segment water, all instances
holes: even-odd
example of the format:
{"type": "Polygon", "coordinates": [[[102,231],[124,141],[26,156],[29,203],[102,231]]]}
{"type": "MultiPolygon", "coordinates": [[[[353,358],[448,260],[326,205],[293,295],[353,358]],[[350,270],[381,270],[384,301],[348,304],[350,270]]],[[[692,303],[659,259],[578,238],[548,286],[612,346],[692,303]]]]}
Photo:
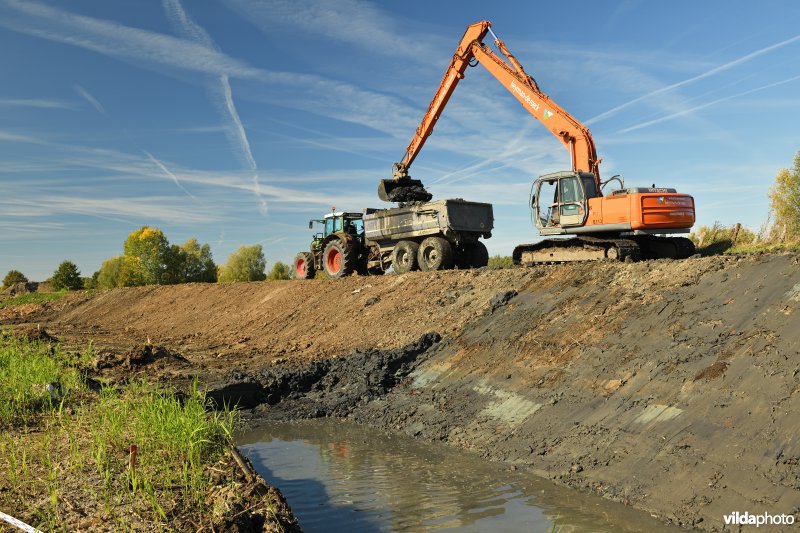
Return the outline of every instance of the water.
{"type": "Polygon", "coordinates": [[[249,430],[237,438],[239,446],[266,480],[280,489],[306,532],[326,531],[421,531],[444,530],[473,531],[551,531],[564,532],[679,531],[662,524],[646,514],[595,496],[557,486],[523,471],[512,471],[505,465],[484,461],[475,454],[448,446],[420,442],[410,437],[394,435],[338,420],[321,419],[286,423],[267,423],[249,430]]]}

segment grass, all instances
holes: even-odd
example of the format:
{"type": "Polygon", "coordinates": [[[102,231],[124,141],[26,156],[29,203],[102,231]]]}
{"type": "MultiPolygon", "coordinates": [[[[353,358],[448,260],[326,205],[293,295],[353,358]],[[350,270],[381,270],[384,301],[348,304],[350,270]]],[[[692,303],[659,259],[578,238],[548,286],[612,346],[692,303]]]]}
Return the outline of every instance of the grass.
{"type": "Polygon", "coordinates": [[[95,517],[99,522],[82,524],[79,528],[87,529],[106,524],[138,529],[171,529],[175,521],[209,512],[205,499],[212,465],[232,443],[232,434],[238,415],[233,410],[211,411],[206,397],[196,384],[183,396],[144,380],[131,383],[121,390],[104,387],[98,392],[91,392],[80,377],[93,357],[91,346],[76,354],[63,352],[59,345],[23,340],[0,331],[0,479],[8,480],[0,494],[0,507],[37,527],[49,530],[75,529],[76,523],[65,525],[65,516],[95,517]],[[130,463],[131,445],[137,445],[136,462],[130,463]],[[58,394],[53,394],[45,387],[48,383],[57,385],[58,394]]]}
{"type": "Polygon", "coordinates": [[[69,291],[58,291],[60,292],[44,293],[34,292],[18,296],[4,300],[0,300],[0,309],[8,307],[15,307],[28,304],[42,304],[60,299],[69,291]]]}
{"type": "Polygon", "coordinates": [[[777,234],[778,232],[765,226],[756,234],[741,226],[724,226],[716,222],[711,226],[702,226],[690,235],[697,248],[698,253],[704,256],[727,254],[747,254],[768,253],[786,251],[800,251],[800,242],[784,242],[777,234]]]}

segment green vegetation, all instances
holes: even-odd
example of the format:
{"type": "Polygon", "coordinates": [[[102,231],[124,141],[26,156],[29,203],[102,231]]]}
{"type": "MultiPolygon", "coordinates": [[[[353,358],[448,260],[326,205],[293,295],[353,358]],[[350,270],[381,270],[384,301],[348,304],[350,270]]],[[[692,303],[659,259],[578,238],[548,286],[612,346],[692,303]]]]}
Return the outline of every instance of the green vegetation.
{"type": "Polygon", "coordinates": [[[83,281],[77,266],[73,263],[65,260],[59,266],[55,272],[51,280],[53,288],[57,291],[66,290],[79,290],[83,288],[83,281]]]}
{"type": "Polygon", "coordinates": [[[731,226],[724,226],[716,222],[711,226],[701,226],[689,235],[695,244],[699,253],[703,255],[713,255],[723,253],[758,253],[788,251],[800,251],[800,151],[795,156],[793,169],[781,169],[777,174],[774,185],[770,188],[771,212],[767,221],[756,233],[738,224],[731,226]]]}
{"type": "Polygon", "coordinates": [[[775,183],[771,188],[769,194],[771,205],[775,218],[775,226],[780,234],[780,241],[792,241],[800,239],[800,150],[794,158],[794,165],[792,169],[785,168],[780,170],[776,176],[775,183]]]}
{"type": "Polygon", "coordinates": [[[108,289],[120,286],[119,284],[120,278],[120,274],[124,260],[122,256],[115,256],[104,261],[102,264],[97,276],[97,288],[104,289],[108,289]]]}
{"type": "Polygon", "coordinates": [[[85,354],[76,357],[63,354],[58,347],[46,343],[21,340],[6,333],[0,332],[0,422],[5,423],[14,423],[27,420],[35,413],[42,409],[52,409],[60,398],[74,391],[82,390],[83,386],[75,366],[85,354]],[[50,392],[47,387],[48,384],[55,384],[50,392]]]}
{"type": "Polygon", "coordinates": [[[214,262],[209,244],[201,244],[193,237],[180,246],[170,244],[166,236],[160,229],[144,226],[128,235],[123,246],[123,255],[110,258],[104,261],[99,271],[92,276],[92,282],[87,284],[87,288],[111,289],[115,287],[136,286],[156,284],[173,284],[193,282],[217,282],[217,267],[214,262]]]}
{"type": "Polygon", "coordinates": [[[278,260],[273,266],[267,276],[266,280],[286,280],[290,279],[289,271],[289,266],[278,260]]]}
{"type": "Polygon", "coordinates": [[[0,300],[0,309],[5,308],[16,307],[28,304],[42,304],[60,299],[67,293],[64,291],[58,291],[60,292],[40,293],[38,292],[25,294],[4,300],[0,300]]]}
{"type": "Polygon", "coordinates": [[[6,275],[3,280],[0,290],[3,290],[17,283],[27,283],[29,280],[20,272],[16,270],[10,270],[6,275]]]}
{"type": "Polygon", "coordinates": [[[168,528],[177,520],[211,511],[206,497],[211,473],[209,468],[231,444],[238,413],[230,410],[209,413],[208,401],[196,385],[182,399],[144,380],[131,383],[123,390],[104,387],[98,392],[89,391],[82,378],[94,357],[91,345],[78,354],[67,353],[55,344],[20,339],[0,332],[0,478],[8,481],[0,495],[0,508],[13,511],[22,519],[42,529],[64,529],[63,514],[76,508],[82,514],[127,528],[157,529],[168,528]]]}
{"type": "Polygon", "coordinates": [[[235,282],[262,281],[266,279],[265,269],[266,262],[261,245],[254,245],[250,246],[242,246],[232,253],[229,257],[224,267],[222,267],[219,276],[219,282],[235,282]]]}
{"type": "Polygon", "coordinates": [[[504,256],[496,255],[489,258],[488,264],[488,268],[493,269],[501,269],[512,268],[514,267],[512,257],[510,256],[504,256]]]}
{"type": "Polygon", "coordinates": [[[217,267],[213,260],[209,244],[200,245],[194,237],[179,247],[174,244],[171,248],[171,261],[168,273],[174,283],[206,282],[213,283],[217,281],[217,267]]]}

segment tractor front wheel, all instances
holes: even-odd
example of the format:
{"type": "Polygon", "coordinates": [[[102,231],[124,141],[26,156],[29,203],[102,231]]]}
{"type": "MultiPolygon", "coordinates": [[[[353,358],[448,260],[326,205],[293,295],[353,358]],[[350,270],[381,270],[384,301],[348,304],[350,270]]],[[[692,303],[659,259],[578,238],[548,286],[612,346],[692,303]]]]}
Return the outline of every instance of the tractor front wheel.
{"type": "Polygon", "coordinates": [[[294,278],[304,280],[314,278],[315,274],[314,256],[309,252],[301,252],[296,255],[294,262],[294,278]]]}

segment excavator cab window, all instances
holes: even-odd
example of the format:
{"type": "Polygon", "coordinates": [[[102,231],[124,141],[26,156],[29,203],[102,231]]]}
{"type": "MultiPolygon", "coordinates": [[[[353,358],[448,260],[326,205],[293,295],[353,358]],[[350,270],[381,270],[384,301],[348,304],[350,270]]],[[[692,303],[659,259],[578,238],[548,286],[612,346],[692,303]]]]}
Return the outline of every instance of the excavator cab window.
{"type": "Polygon", "coordinates": [[[587,197],[583,183],[582,175],[565,175],[548,179],[539,180],[536,190],[532,199],[532,205],[538,218],[538,228],[559,228],[580,225],[585,222],[587,205],[586,201],[587,197]]]}
{"type": "Polygon", "coordinates": [[[585,219],[586,205],[586,197],[582,183],[578,176],[560,177],[558,186],[559,192],[558,211],[559,209],[559,225],[563,227],[579,225],[583,224],[585,219]]]}

